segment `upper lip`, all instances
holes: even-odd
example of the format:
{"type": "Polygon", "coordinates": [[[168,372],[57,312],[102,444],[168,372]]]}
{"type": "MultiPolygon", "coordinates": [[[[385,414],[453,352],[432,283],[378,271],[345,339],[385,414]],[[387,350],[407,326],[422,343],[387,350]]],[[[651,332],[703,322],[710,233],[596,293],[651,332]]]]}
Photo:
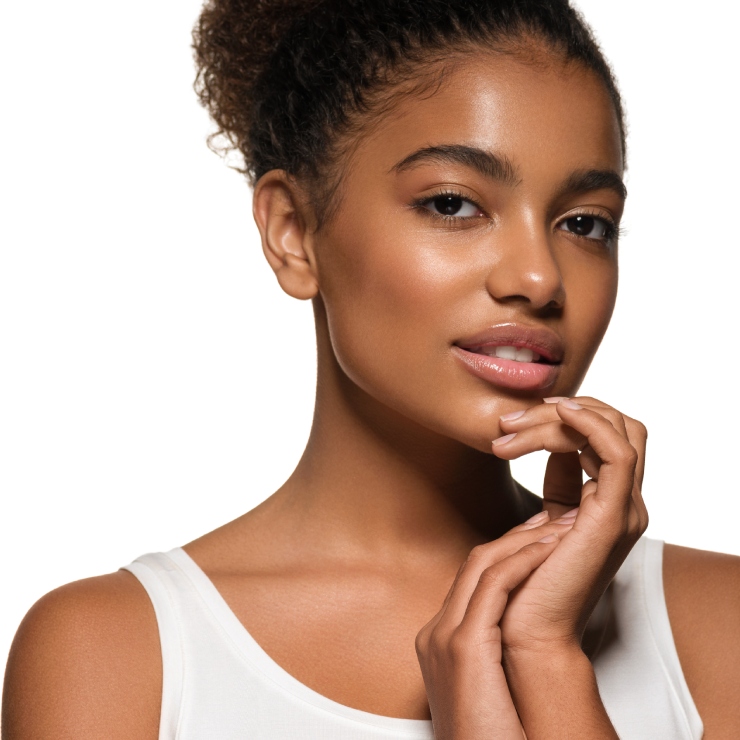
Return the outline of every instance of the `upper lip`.
{"type": "Polygon", "coordinates": [[[559,336],[553,331],[544,327],[537,327],[511,322],[489,327],[475,334],[455,342],[455,345],[465,350],[474,351],[485,347],[506,346],[511,346],[530,349],[540,355],[547,362],[555,364],[562,362],[564,352],[563,343],[559,336]]]}

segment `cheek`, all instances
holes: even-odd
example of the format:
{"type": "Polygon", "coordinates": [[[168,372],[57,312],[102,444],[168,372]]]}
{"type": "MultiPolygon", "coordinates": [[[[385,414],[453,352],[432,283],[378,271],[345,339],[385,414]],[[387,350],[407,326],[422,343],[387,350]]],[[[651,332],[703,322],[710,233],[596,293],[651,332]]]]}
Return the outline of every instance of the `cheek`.
{"type": "Polygon", "coordinates": [[[339,234],[325,245],[323,270],[320,264],[320,283],[327,316],[328,327],[335,355],[345,373],[357,384],[375,395],[412,393],[404,381],[420,380],[435,364],[429,361],[446,348],[445,317],[458,298],[459,289],[454,262],[447,251],[428,247],[428,239],[416,238],[406,232],[402,241],[391,220],[378,224],[356,224],[355,237],[339,234]]]}
{"type": "Polygon", "coordinates": [[[571,395],[579,387],[607,329],[613,313],[617,295],[618,274],[616,262],[602,265],[599,269],[589,270],[587,276],[580,270],[571,282],[575,287],[569,291],[566,284],[566,310],[564,314],[564,324],[567,345],[571,348],[571,360],[568,364],[568,371],[563,379],[568,387],[564,389],[564,394],[571,395]]]}

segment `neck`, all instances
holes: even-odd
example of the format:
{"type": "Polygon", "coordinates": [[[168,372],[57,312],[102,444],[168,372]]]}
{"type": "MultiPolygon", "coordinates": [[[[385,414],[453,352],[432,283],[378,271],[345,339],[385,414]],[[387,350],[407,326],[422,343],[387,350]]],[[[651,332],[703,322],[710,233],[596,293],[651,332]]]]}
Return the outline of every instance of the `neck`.
{"type": "Polygon", "coordinates": [[[400,553],[433,553],[437,556],[458,558],[475,545],[496,538],[537,511],[537,500],[514,482],[507,462],[424,428],[366,394],[347,377],[320,336],[317,399],[311,435],[303,456],[292,476],[274,497],[284,523],[291,521],[292,538],[314,541],[313,545],[350,555],[397,558],[400,553]]]}

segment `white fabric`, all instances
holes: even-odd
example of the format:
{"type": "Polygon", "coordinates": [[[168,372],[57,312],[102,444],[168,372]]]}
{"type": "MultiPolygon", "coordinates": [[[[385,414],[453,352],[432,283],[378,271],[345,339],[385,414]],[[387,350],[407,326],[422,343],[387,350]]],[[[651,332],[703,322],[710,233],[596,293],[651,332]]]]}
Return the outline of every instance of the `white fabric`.
{"type": "MultiPolygon", "coordinates": [[[[310,740],[433,739],[432,722],[385,717],[346,707],[319,694],[289,675],[262,650],[235,616],[207,576],[180,547],[169,552],[144,555],[126,568],[140,580],[153,602],[159,628],[163,659],[163,692],[159,740],[247,739],[272,740],[291,738],[310,740]]],[[[662,542],[642,538],[628,557],[594,613],[588,631],[600,641],[593,662],[602,699],[621,740],[699,740],[704,729],[685,682],[677,656],[666,611],[662,579],[662,542]]]]}

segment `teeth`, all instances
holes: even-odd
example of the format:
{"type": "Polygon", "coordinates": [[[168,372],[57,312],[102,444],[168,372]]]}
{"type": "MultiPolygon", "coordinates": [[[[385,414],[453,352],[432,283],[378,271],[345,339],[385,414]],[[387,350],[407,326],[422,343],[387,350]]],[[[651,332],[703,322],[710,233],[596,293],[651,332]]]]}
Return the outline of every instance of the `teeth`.
{"type": "Polygon", "coordinates": [[[502,359],[513,360],[517,360],[518,349],[512,346],[500,346],[494,348],[495,356],[502,359]]]}
{"type": "Polygon", "coordinates": [[[486,355],[519,362],[530,363],[540,361],[540,355],[528,348],[517,348],[513,346],[497,346],[495,347],[485,347],[481,348],[480,352],[486,355]]]}
{"type": "MultiPolygon", "coordinates": [[[[521,362],[526,362],[530,363],[534,361],[535,357],[535,353],[530,349],[522,348],[518,348],[516,352],[516,361],[521,362]]],[[[539,356],[536,357],[539,359],[539,356]]]]}

